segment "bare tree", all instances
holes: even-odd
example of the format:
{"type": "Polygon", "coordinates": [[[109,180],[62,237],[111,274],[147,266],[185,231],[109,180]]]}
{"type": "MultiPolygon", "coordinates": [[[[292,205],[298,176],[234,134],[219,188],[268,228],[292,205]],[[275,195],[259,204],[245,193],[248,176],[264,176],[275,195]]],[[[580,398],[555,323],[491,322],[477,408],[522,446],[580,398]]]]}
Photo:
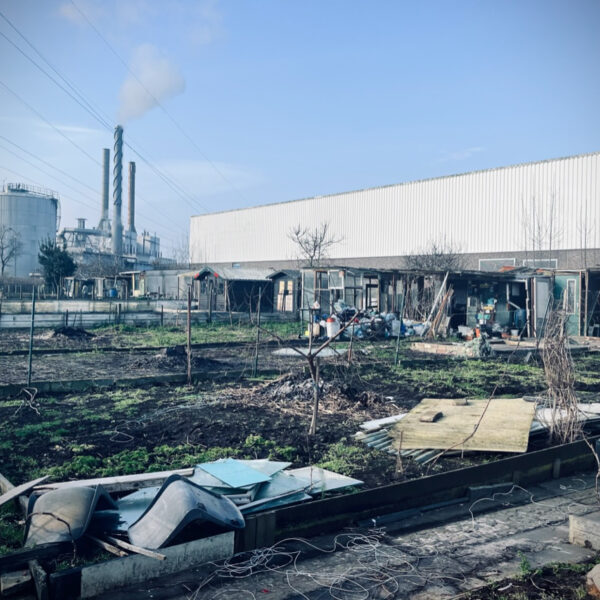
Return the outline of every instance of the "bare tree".
{"type": "Polygon", "coordinates": [[[15,259],[20,255],[22,247],[19,234],[13,229],[4,225],[0,225],[0,276],[4,276],[5,269],[11,261],[15,259]]]}
{"type": "Polygon", "coordinates": [[[439,241],[431,241],[425,249],[417,253],[410,255],[405,258],[406,268],[423,271],[454,271],[463,269],[465,265],[464,257],[461,253],[461,248],[451,241],[444,237],[439,241]]]}
{"type": "Polygon", "coordinates": [[[552,192],[548,201],[541,200],[534,195],[530,199],[528,203],[524,198],[522,204],[522,221],[524,240],[524,247],[527,257],[531,251],[531,259],[534,265],[539,261],[543,260],[544,252],[551,260],[553,251],[562,238],[562,231],[559,224],[556,194],[552,192]]]}
{"type": "Polygon", "coordinates": [[[297,249],[299,259],[308,267],[319,266],[322,260],[328,257],[330,248],[343,241],[343,237],[337,237],[331,233],[329,222],[324,222],[319,225],[314,227],[303,227],[299,224],[292,228],[288,234],[288,238],[294,243],[297,249]]]}
{"type": "Polygon", "coordinates": [[[179,240],[173,248],[172,254],[177,266],[189,268],[190,266],[190,251],[189,234],[187,233],[179,238],[179,240]]]}

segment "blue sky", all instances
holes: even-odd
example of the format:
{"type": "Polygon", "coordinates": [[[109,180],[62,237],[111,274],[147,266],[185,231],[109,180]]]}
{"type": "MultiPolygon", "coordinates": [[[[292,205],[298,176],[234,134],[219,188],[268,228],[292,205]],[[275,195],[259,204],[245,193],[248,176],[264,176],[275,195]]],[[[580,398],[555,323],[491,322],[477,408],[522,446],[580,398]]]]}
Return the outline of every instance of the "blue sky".
{"type": "MultiPolygon", "coordinates": [[[[123,123],[126,141],[167,178],[169,185],[127,147],[123,158],[137,161],[137,229],[155,231],[162,237],[164,254],[179,246],[189,227],[189,215],[294,199],[600,150],[600,35],[600,2],[595,0],[441,1],[401,2],[241,0],[3,0],[0,11],[61,75],[65,76],[101,114],[106,128],[61,90],[0,34],[0,159],[0,180],[38,184],[61,193],[63,225],[72,226],[80,215],[96,226],[99,217],[102,147],[112,147],[112,126],[123,123]]],[[[0,31],[57,78],[7,22],[0,17],[0,31]]]]}

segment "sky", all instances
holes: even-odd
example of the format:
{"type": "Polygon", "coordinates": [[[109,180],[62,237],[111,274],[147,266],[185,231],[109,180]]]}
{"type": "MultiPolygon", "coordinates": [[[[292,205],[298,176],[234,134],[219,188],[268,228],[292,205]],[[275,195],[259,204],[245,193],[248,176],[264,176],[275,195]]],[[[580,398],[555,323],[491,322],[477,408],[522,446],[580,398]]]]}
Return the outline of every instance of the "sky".
{"type": "MultiPolygon", "coordinates": [[[[124,161],[136,161],[136,229],[159,234],[164,256],[172,255],[186,242],[190,216],[590,152],[600,151],[600,35],[600,3],[596,0],[430,0],[415,1],[301,0],[1,0],[0,5],[0,181],[34,184],[57,191],[61,199],[61,226],[74,226],[79,216],[95,227],[100,219],[102,147],[112,147],[114,125],[124,126],[124,161]]],[[[126,223],[126,175],[123,218],[126,223]]]]}

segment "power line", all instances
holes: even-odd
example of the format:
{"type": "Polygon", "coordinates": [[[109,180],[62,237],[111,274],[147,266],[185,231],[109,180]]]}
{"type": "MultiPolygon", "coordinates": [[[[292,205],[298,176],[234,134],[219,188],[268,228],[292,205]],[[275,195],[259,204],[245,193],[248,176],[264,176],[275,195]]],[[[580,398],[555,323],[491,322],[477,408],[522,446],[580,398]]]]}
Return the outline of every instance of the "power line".
{"type": "Polygon", "coordinates": [[[2,139],[20,150],[24,153],[41,162],[65,176],[75,181],[79,184],[96,194],[101,194],[98,190],[93,188],[81,180],[73,176],[52,164],[42,158],[27,150],[15,142],[9,139],[2,135],[0,135],[0,139],[2,139]]]}
{"type": "Polygon", "coordinates": [[[85,150],[49,121],[19,95],[5,84],[4,82],[0,80],[0,85],[22,103],[42,120],[58,133],[68,141],[76,148],[99,166],[101,166],[100,162],[92,156],[85,150]]]}
{"type": "MultiPolygon", "coordinates": [[[[81,200],[73,198],[68,198],[71,200],[93,210],[97,210],[97,200],[84,193],[74,188],[63,180],[28,160],[18,155],[4,145],[0,143],[0,147],[20,160],[24,162],[75,192],[80,196],[92,201],[95,204],[89,204],[81,200]]],[[[180,231],[167,226],[163,223],[159,222],[143,213],[141,210],[137,213],[147,221],[149,221],[160,227],[164,230],[169,231],[176,235],[180,235],[180,231]]],[[[46,162],[36,156],[28,153],[38,160],[46,162]]],[[[173,221],[173,225],[177,228],[177,224],[173,221]]],[[[55,168],[51,164],[51,168],[55,168]]]]}
{"type": "Polygon", "coordinates": [[[84,19],[100,38],[109,49],[131,74],[154,102],[165,114],[177,129],[192,145],[199,153],[210,165],[215,171],[240,197],[245,203],[247,200],[241,192],[224,174],[215,164],[202,150],[193,139],[170,113],[167,109],[147,88],[116,50],[108,41],[83,11],[79,7],[74,0],[71,0],[71,3],[84,19]]]}
{"type": "MultiPolygon", "coordinates": [[[[41,162],[65,176],[68,177],[89,190],[96,195],[100,195],[100,191],[90,186],[84,182],[50,163],[39,156],[27,150],[15,142],[10,140],[1,134],[0,139],[2,139],[14,146],[29,156],[41,162]]],[[[150,203],[137,193],[136,195],[137,199],[149,205],[150,203]]],[[[176,227],[178,227],[177,223],[167,215],[163,215],[176,227]]],[[[141,211],[137,212],[146,219],[145,214],[141,211]]],[[[160,226],[164,226],[162,222],[160,226]]],[[[56,180],[65,183],[58,179],[56,180]]],[[[170,230],[175,233],[175,230],[170,230]]],[[[9,152],[11,151],[5,148],[9,152]]],[[[151,218],[147,220],[152,220],[151,218]]]]}
{"type": "MultiPolygon", "coordinates": [[[[26,53],[16,44],[2,32],[0,30],[0,35],[8,42],[22,55],[34,65],[56,85],[97,120],[101,125],[110,127],[99,114],[97,114],[93,107],[89,107],[83,104],[83,102],[67,89],[26,53]]],[[[0,11],[0,17],[4,18],[13,28],[12,23],[9,22],[4,15],[0,11]]],[[[30,44],[34,50],[39,54],[39,52],[30,44]]],[[[27,43],[29,42],[20,34],[27,43]]]]}
{"type": "MultiPolygon", "coordinates": [[[[95,107],[91,101],[88,101],[84,94],[80,91],[47,60],[42,54],[16,27],[0,10],[0,15],[8,24],[36,53],[80,98],[76,97],[71,93],[41,66],[2,32],[0,34],[4,38],[21,54],[33,64],[56,85],[103,126],[110,131],[113,128],[105,114],[99,109],[95,107]]],[[[130,144],[125,144],[144,161],[159,178],[164,182],[181,198],[192,208],[195,209],[194,203],[201,209],[208,213],[207,208],[190,194],[171,177],[161,171],[158,167],[154,165],[130,144]]]]}

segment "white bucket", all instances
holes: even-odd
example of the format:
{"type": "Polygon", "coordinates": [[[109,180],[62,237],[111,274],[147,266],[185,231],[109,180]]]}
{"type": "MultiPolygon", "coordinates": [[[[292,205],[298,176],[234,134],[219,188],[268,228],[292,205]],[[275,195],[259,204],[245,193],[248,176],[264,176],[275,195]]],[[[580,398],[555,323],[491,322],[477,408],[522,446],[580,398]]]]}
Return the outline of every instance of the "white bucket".
{"type": "Polygon", "coordinates": [[[327,335],[330,338],[334,337],[338,333],[340,329],[340,324],[338,320],[332,318],[328,318],[326,323],[326,327],[327,335]]]}

